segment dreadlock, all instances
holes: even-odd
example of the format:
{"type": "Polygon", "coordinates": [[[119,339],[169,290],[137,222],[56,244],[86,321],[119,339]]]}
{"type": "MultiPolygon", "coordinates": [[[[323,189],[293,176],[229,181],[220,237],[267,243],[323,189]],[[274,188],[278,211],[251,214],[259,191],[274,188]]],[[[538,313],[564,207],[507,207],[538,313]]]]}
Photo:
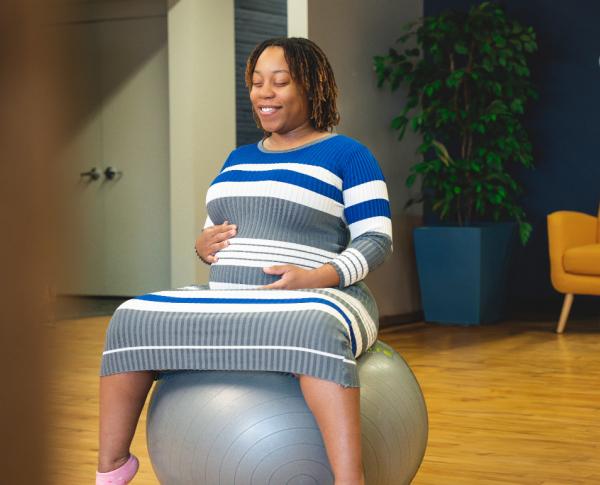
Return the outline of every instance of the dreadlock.
{"type": "MultiPolygon", "coordinates": [[[[252,77],[258,58],[267,47],[276,46],[283,48],[285,59],[290,69],[290,74],[292,78],[301,88],[308,99],[311,126],[319,131],[331,131],[332,127],[339,124],[340,116],[336,107],[336,99],[338,90],[330,63],[322,50],[313,42],[305,38],[293,37],[279,37],[265,40],[254,48],[247,61],[245,75],[245,82],[249,92],[252,87],[252,77]]],[[[257,114],[252,110],[257,127],[262,128],[257,114]]],[[[271,133],[263,130],[268,137],[271,133]]]]}

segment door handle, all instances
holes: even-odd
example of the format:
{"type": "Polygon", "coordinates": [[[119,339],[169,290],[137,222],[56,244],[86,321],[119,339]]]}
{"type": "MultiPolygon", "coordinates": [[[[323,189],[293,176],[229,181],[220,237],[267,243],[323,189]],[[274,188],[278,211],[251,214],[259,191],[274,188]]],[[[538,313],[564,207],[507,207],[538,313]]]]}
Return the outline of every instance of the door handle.
{"type": "Polygon", "coordinates": [[[88,179],[93,181],[98,180],[101,176],[101,172],[95,167],[92,168],[92,169],[86,172],[84,172],[80,173],[80,177],[88,177],[90,178],[88,179]]]}
{"type": "Polygon", "coordinates": [[[109,166],[105,169],[104,173],[105,177],[109,180],[113,180],[114,178],[118,176],[120,177],[123,173],[122,171],[119,171],[114,168],[115,167],[109,166]]]}

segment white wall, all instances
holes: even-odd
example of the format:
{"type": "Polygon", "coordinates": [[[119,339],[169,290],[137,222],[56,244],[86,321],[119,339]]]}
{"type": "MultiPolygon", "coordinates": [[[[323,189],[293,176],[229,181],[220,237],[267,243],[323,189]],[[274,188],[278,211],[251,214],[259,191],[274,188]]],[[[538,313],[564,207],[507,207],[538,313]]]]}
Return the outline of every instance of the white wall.
{"type": "Polygon", "coordinates": [[[378,88],[372,64],[373,55],[384,55],[402,33],[401,29],[404,24],[423,15],[423,0],[330,0],[326,1],[308,0],[308,37],[323,49],[332,65],[340,92],[339,105],[341,121],[337,131],[359,140],[373,152],[382,167],[388,186],[392,211],[394,235],[394,252],[391,259],[369,276],[366,281],[375,294],[382,316],[412,313],[421,309],[412,243],[412,229],[420,223],[420,207],[408,213],[402,208],[409,196],[405,181],[409,167],[417,158],[415,152],[420,140],[411,133],[400,143],[390,127],[390,122],[401,110],[406,93],[401,89],[392,94],[389,88],[378,88]]]}
{"type": "Polygon", "coordinates": [[[171,286],[175,287],[195,283],[206,283],[208,279],[208,267],[199,261],[194,252],[194,243],[204,224],[206,215],[205,196],[210,183],[219,171],[229,152],[235,148],[235,83],[234,0],[169,0],[168,8],[170,156],[171,224],[171,286]]]}

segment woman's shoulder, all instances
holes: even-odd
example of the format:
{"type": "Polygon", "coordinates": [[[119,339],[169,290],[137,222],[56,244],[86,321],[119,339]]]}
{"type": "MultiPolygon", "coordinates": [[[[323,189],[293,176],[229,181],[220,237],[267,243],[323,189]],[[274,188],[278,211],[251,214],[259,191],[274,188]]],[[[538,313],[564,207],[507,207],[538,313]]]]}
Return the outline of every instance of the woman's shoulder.
{"type": "Polygon", "coordinates": [[[378,163],[371,150],[360,140],[349,136],[340,134],[334,138],[339,138],[340,149],[337,164],[338,168],[344,170],[352,169],[352,167],[366,165],[377,165],[378,163]]]}
{"type": "Polygon", "coordinates": [[[235,148],[230,152],[230,156],[234,156],[242,154],[246,154],[257,150],[257,142],[253,142],[255,143],[252,143],[241,145],[235,148]]]}
{"type": "Polygon", "coordinates": [[[344,148],[344,153],[348,155],[371,155],[371,151],[364,143],[357,139],[343,134],[337,134],[336,138],[337,138],[340,146],[344,148]]]}

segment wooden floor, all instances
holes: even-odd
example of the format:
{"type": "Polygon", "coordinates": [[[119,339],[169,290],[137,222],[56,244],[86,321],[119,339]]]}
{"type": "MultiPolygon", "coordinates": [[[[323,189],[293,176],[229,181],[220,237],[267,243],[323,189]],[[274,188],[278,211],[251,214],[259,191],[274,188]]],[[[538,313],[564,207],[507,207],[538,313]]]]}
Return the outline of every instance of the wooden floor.
{"type": "MultiPolygon", "coordinates": [[[[430,422],[429,443],[424,461],[413,483],[417,485],[478,484],[538,484],[543,485],[600,484],[600,322],[596,321],[569,322],[565,335],[554,334],[555,323],[510,322],[474,328],[436,326],[427,324],[416,324],[383,330],[379,337],[397,349],[412,367],[422,387],[427,402],[430,422]]],[[[65,320],[51,325],[54,374],[51,380],[51,428],[50,437],[53,461],[51,472],[56,485],[93,484],[96,462],[97,444],[98,370],[108,316],[77,320],[65,320]]],[[[133,484],[157,484],[145,448],[145,410],[132,449],[140,458],[141,468],[133,484]]]]}

